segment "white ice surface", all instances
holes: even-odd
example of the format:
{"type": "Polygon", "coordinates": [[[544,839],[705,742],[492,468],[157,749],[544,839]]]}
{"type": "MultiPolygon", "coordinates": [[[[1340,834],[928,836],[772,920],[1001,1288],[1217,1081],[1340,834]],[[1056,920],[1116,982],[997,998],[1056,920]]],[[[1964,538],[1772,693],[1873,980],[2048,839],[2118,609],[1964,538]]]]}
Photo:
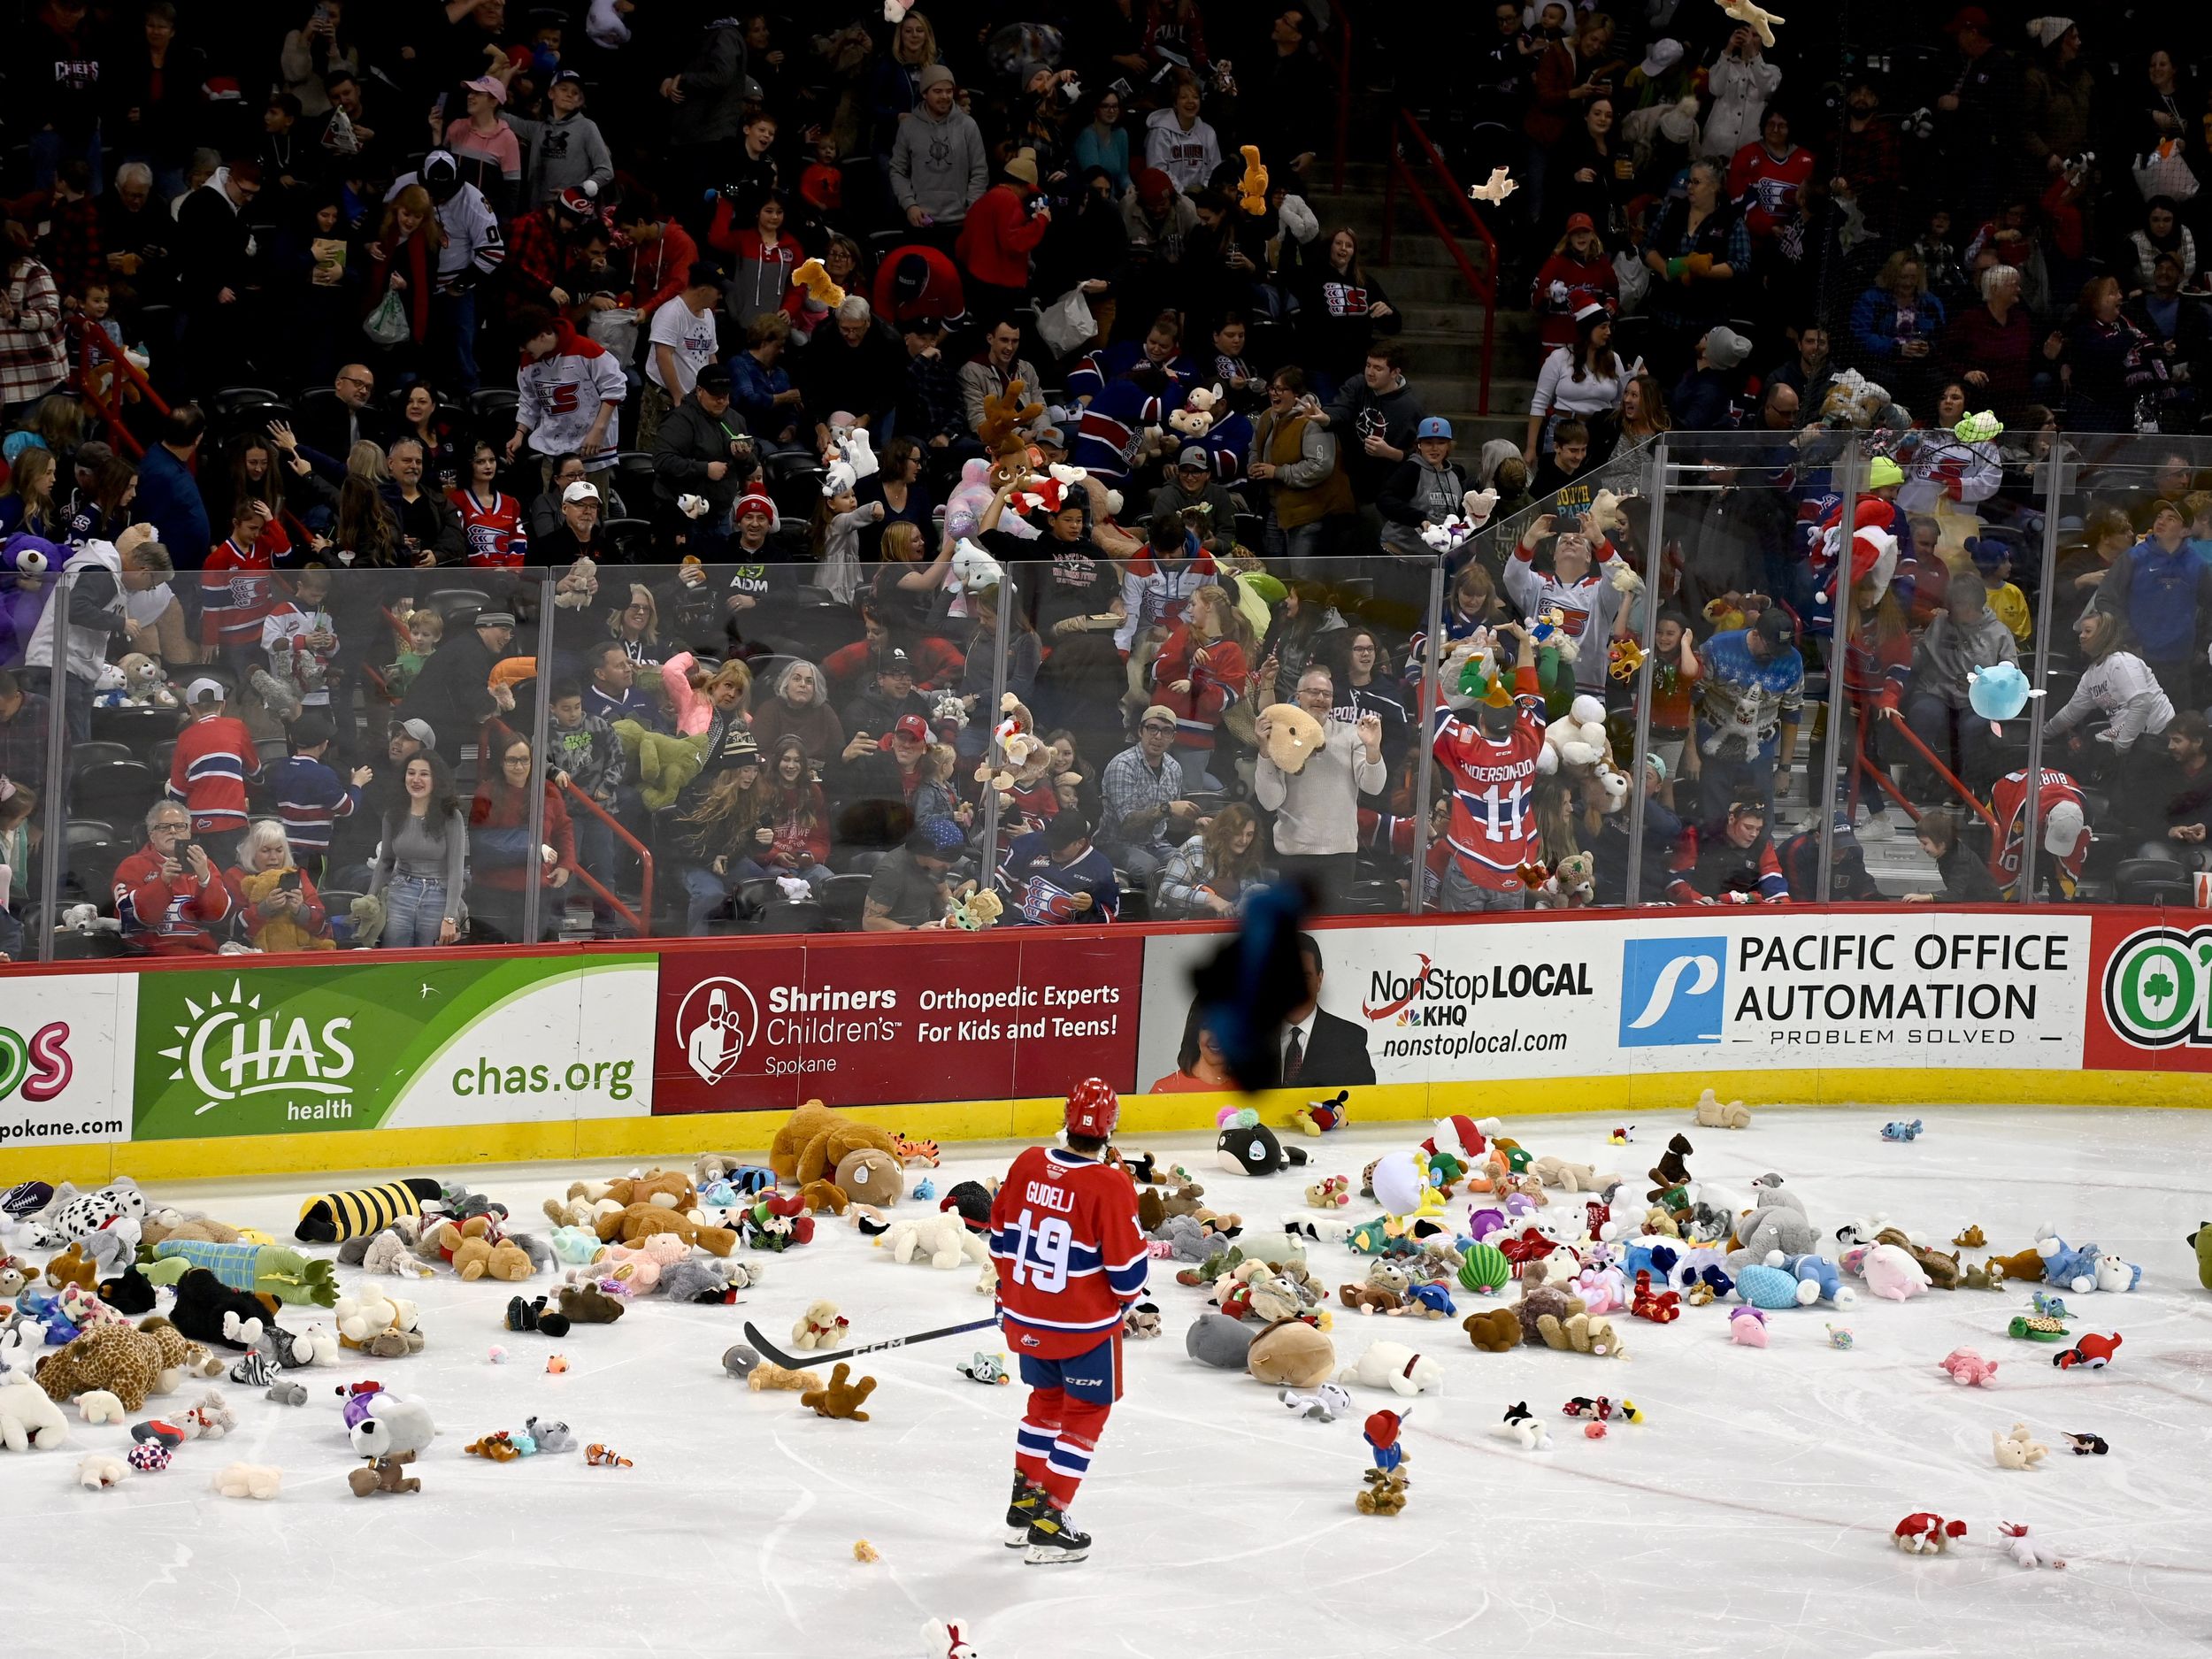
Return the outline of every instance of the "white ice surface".
{"type": "MultiPolygon", "coordinates": [[[[1181,1335],[1202,1300],[1155,1264],[1168,1336],[1126,1348],[1128,1381],[1075,1513],[1099,1542],[1087,1564],[1030,1569],[999,1540],[1021,1387],[979,1387],[951,1370],[978,1344],[959,1339],[871,1358],[872,1422],[827,1422],[724,1376],[718,1360],[749,1317],[778,1339],[814,1296],[835,1299],[866,1340],[978,1316],[972,1273],[897,1266],[843,1224],[781,1258],[741,1309],[636,1304],[621,1322],[551,1340],[499,1328],[510,1286],[442,1279],[397,1287],[421,1302],[430,1345],[421,1356],[303,1372],[311,1402],[289,1409],[225,1381],[242,1427],[107,1494],[75,1486],[79,1455],[127,1447],[127,1429],[79,1424],[61,1451],[0,1455],[11,1655],[357,1655],[425,1648],[451,1659],[515,1655],[918,1655],[926,1617],[964,1615],[988,1659],[1436,1654],[1833,1655],[2195,1654],[2212,1639],[2207,1491],[2212,1471],[2212,1306],[2183,1238],[2212,1212],[2204,1191],[2212,1115],[1941,1110],[1915,1144],[1882,1141],[1880,1110],[1767,1111],[1740,1134],[1647,1119],[1631,1148],[1608,1148],[1601,1118],[1515,1118],[1511,1132],[1534,1150],[1637,1172],[1678,1128],[1697,1144],[1692,1171],[1739,1187],[1780,1170],[1823,1230],[1874,1210],[1941,1240],[1978,1221],[1997,1250],[2024,1248],[2042,1221],[2145,1264],[2142,1292],[2072,1297],[2072,1330],[2125,1333],[2109,1371],[2054,1371],[2050,1348],[2003,1335],[2026,1294],[1934,1293],[1912,1302],[1776,1315],[1767,1351],[1731,1346],[1719,1306],[1661,1327],[1617,1316],[1631,1355],[1618,1363],[1542,1350],[1477,1353],[1455,1324],[1338,1319],[1340,1356],[1376,1337],[1416,1340],[1443,1360],[1447,1385],[1410,1419],[1411,1507],[1396,1519],[1356,1516],[1350,1502],[1368,1459],[1357,1424],[1294,1422],[1261,1386],[1187,1359],[1181,1335]],[[365,1375],[429,1403],[442,1428],[417,1496],[354,1499],[334,1387],[365,1375]],[[634,1459],[632,1470],[586,1468],[580,1453],[495,1465],[461,1454],[465,1441],[539,1414],[634,1459]],[[1967,1519],[1971,1535],[1940,1560],[1894,1553],[1892,1525],[1920,1509],[1967,1519]],[[1571,1394],[1631,1395],[1650,1417],[1592,1443],[1557,1410],[1571,1394]],[[281,1465],[285,1491],[272,1505],[218,1499],[210,1478],[233,1459],[281,1465]],[[2023,1521],[2070,1562],[2064,1572],[2025,1572],[1994,1548],[1999,1519],[2023,1521]],[[1555,1450],[1527,1455],[1484,1432],[1517,1400],[1551,1417],[1555,1450]],[[2018,1417],[2057,1450],[2034,1472],[2001,1472],[1989,1438],[2018,1417]],[[1993,1389],[1955,1386],[1935,1363],[1962,1343],[2001,1363],[1993,1389]],[[2103,1434],[2108,1457],[2068,1455],[2062,1430],[2103,1434]],[[1826,1345],[1827,1320],[1855,1328],[1853,1350],[1826,1345]]],[[[1316,1167],[1262,1180],[1206,1171],[1210,1197],[1265,1225],[1317,1173],[1349,1173],[1407,1134],[1378,1125],[1311,1141],[1316,1167]]],[[[288,1237],[303,1183],[164,1188],[157,1195],[288,1237]]],[[[582,1168],[472,1168],[465,1179],[526,1217],[582,1168]]],[[[1003,1171],[1008,1148],[960,1148],[935,1180],[1003,1171]]],[[[1348,1250],[1324,1248],[1313,1261],[1333,1284],[1361,1271],[1348,1250]]],[[[1161,1137],[1154,1150],[1193,1161],[1196,1141],[1161,1137]]],[[[1398,1402],[1356,1388],[1363,1411],[1398,1402]]]]}

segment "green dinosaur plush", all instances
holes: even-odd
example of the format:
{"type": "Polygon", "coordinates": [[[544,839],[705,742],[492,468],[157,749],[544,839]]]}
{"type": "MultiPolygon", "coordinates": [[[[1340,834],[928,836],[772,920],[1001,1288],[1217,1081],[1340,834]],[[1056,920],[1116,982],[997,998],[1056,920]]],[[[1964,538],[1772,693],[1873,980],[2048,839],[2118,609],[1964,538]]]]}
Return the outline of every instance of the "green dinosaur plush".
{"type": "Polygon", "coordinates": [[[321,1259],[311,1260],[286,1246],[169,1240],[154,1247],[150,1265],[145,1267],[146,1277],[155,1284],[174,1286],[191,1267],[207,1268],[228,1288],[275,1298],[288,1304],[332,1306],[338,1298],[333,1263],[321,1259]]]}

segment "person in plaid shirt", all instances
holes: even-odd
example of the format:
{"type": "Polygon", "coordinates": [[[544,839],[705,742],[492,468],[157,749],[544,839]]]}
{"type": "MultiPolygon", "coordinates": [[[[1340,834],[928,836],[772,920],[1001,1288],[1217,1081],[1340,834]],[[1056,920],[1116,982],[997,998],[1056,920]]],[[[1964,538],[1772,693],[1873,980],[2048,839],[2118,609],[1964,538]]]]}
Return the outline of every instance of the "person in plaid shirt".
{"type": "Polygon", "coordinates": [[[4,228],[12,256],[4,288],[0,288],[0,402],[12,413],[34,403],[63,384],[67,372],[58,291],[51,272],[32,254],[27,234],[20,225],[10,219],[4,228]]]}
{"type": "Polygon", "coordinates": [[[1102,775],[1101,846],[1117,866],[1136,879],[1147,879],[1164,864],[1177,845],[1197,827],[1198,808],[1182,797],[1183,772],[1179,761],[1168,752],[1178,733],[1177,717],[1171,709],[1156,703],[1145,710],[1137,743],[1110,759],[1102,775]]]}

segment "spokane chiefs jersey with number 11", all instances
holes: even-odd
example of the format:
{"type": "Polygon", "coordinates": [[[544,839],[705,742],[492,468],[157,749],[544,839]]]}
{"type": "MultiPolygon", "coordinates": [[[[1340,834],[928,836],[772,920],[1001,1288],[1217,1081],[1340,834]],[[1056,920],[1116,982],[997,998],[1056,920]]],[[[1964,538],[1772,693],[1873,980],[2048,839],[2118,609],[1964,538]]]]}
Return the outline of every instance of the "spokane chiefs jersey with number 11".
{"type": "Polygon", "coordinates": [[[1023,1353],[1042,1359],[1064,1359],[1087,1352],[1120,1332],[1125,1308],[1144,1291],[1148,1268],[1148,1245],[1136,1223],[1134,1187],[1125,1171],[1058,1148],[1031,1148],[1018,1157],[993,1204],[989,1248],[997,1267],[1002,1328],[1010,1343],[1023,1353]]]}

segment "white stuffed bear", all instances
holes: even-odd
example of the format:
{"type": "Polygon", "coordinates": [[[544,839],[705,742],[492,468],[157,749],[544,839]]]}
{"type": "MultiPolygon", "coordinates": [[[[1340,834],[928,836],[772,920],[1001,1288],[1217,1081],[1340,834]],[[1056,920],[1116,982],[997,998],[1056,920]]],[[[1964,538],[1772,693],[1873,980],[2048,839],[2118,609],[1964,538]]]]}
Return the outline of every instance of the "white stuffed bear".
{"type": "Polygon", "coordinates": [[[992,556],[968,540],[963,539],[956,543],[951,564],[951,588],[964,594],[975,593],[985,588],[1002,585],[1004,576],[1003,569],[992,556]]]}
{"type": "Polygon", "coordinates": [[[981,1240],[952,1211],[941,1211],[918,1219],[896,1221],[883,1238],[895,1262],[904,1263],[924,1256],[936,1270],[948,1271],[960,1267],[964,1261],[986,1262],[988,1254],[981,1240]]]}
{"type": "Polygon", "coordinates": [[[849,462],[841,458],[832,461],[826,467],[821,489],[826,500],[853,492],[856,488],[857,474],[849,462]]]}
{"type": "Polygon", "coordinates": [[[1386,1387],[1401,1396],[1413,1396],[1441,1384],[1443,1374],[1440,1363],[1401,1343],[1383,1341],[1371,1344],[1356,1361],[1342,1369],[1336,1379],[1340,1383],[1358,1382],[1372,1387],[1386,1387]]]}
{"type": "Polygon", "coordinates": [[[1540,756],[1540,771],[1548,773],[1565,768],[1582,773],[1600,767],[1609,759],[1609,741],[1605,726],[1603,705],[1596,697],[1586,695],[1576,697],[1567,715],[1547,725],[1544,742],[1552,757],[1548,767],[1540,756]]]}
{"type": "Polygon", "coordinates": [[[68,1437],[67,1425],[57,1403],[34,1381],[14,1380],[0,1386],[0,1444],[12,1451],[53,1448],[65,1443],[68,1437]]]}
{"type": "Polygon", "coordinates": [[[874,476],[879,470],[879,464],[873,451],[872,438],[868,428],[856,426],[839,429],[834,435],[839,453],[842,460],[850,466],[856,480],[874,476]]]}

